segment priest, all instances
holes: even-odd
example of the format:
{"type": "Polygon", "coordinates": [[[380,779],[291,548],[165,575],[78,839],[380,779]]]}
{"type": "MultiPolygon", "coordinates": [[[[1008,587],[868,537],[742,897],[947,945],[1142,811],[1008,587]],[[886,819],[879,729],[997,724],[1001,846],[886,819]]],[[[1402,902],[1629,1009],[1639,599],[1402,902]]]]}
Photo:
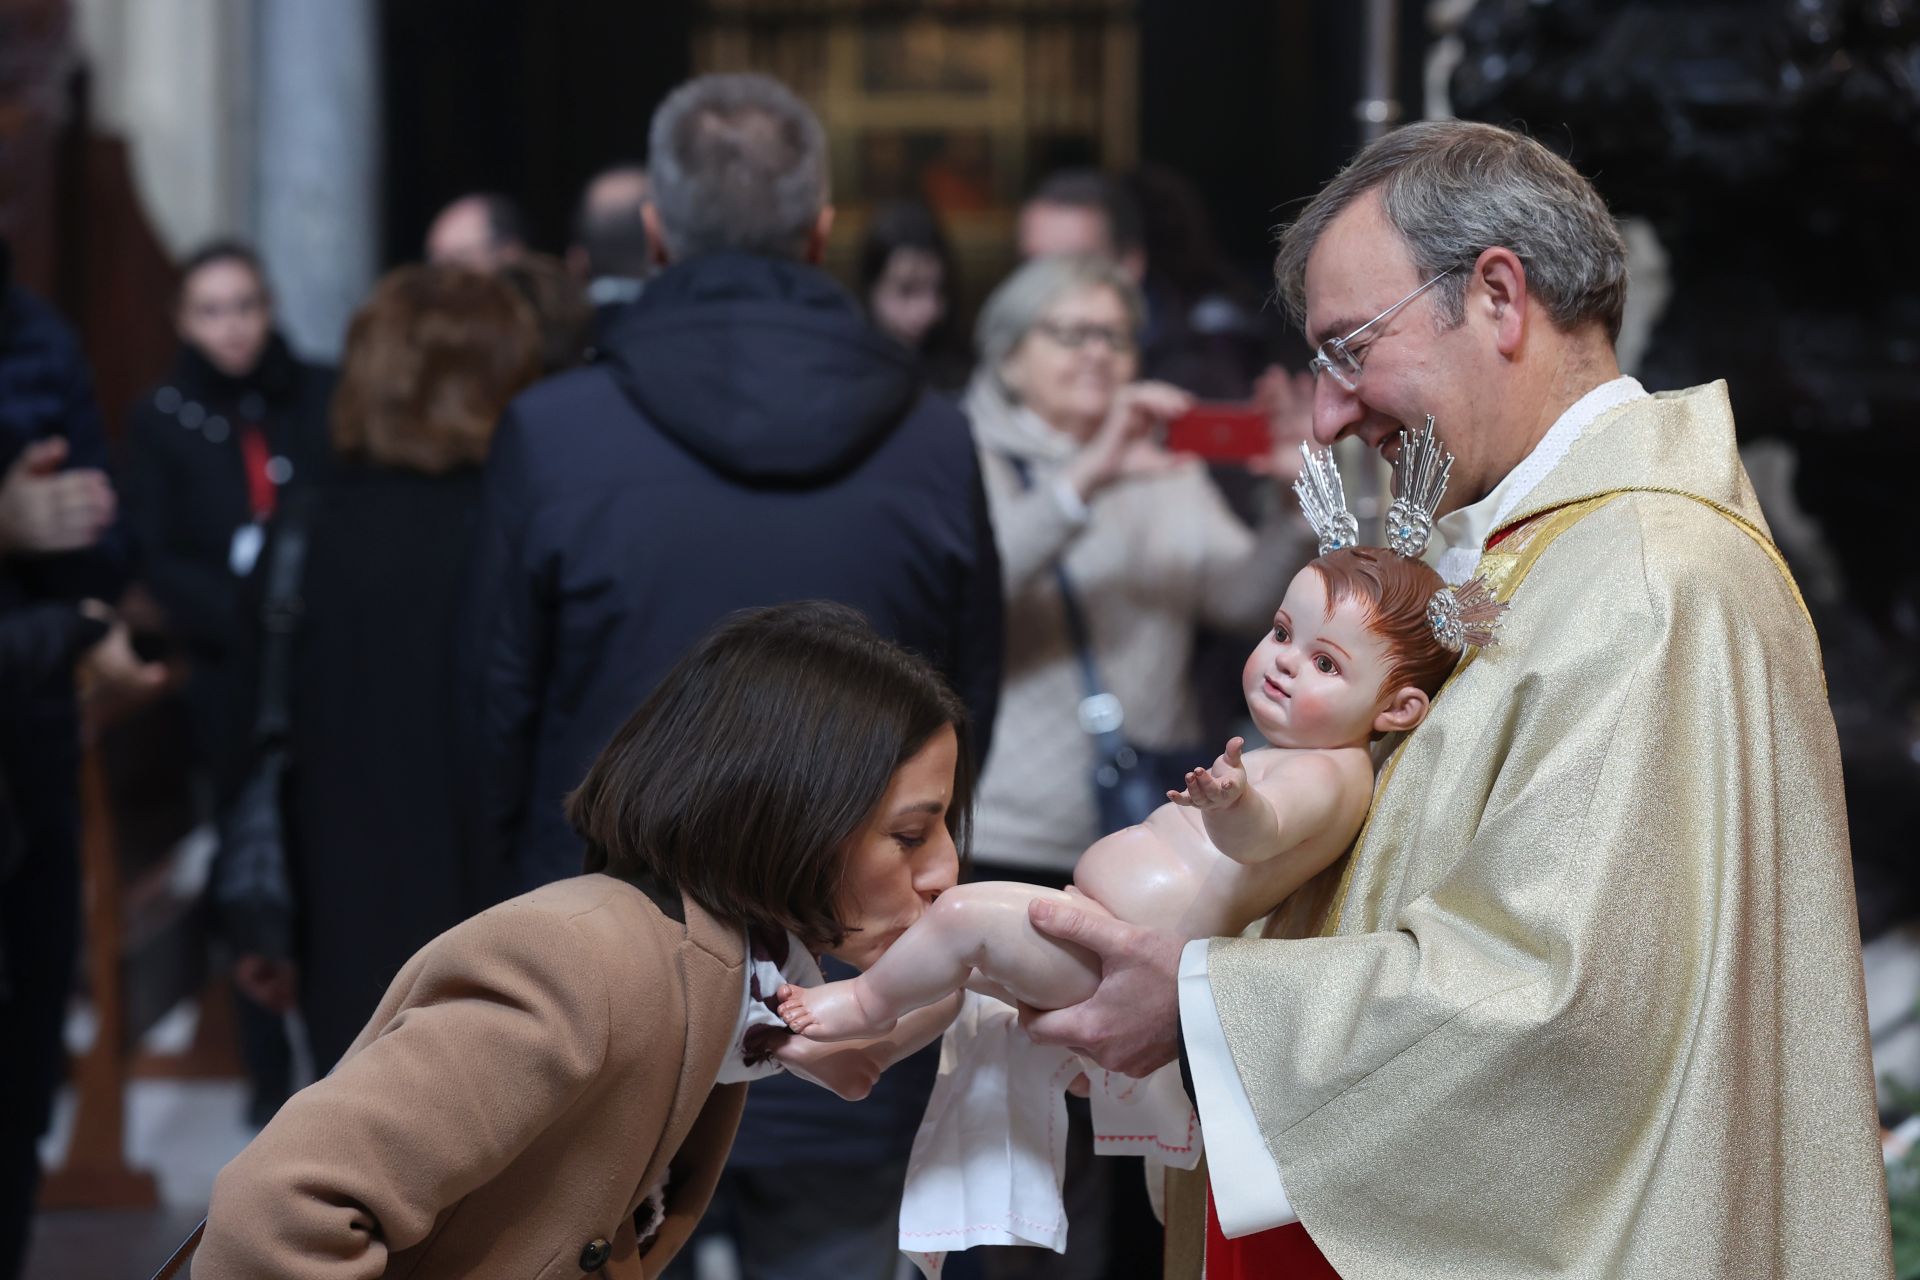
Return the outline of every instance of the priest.
{"type": "MultiPolygon", "coordinates": [[[[1105,978],[1087,1003],[1024,1018],[1035,1040],[1073,1045],[1103,1066],[1138,1076],[1179,1057],[1201,1115],[1210,1173],[1204,1194],[1174,1195],[1170,1240],[1209,1238],[1208,1275],[1346,1277],[1887,1277],[1892,1275],[1839,760],[1815,633],[1741,467],[1724,383],[1651,395],[1619,372],[1614,352],[1627,285],[1623,239],[1593,186],[1544,146],[1493,125],[1441,121],[1401,128],[1364,149],[1282,236],[1279,286],[1316,346],[1315,437],[1353,437],[1391,457],[1401,429],[1431,413],[1456,462],[1428,556],[1450,582],[1482,573],[1509,605],[1497,646],[1468,654],[1418,730],[1384,749],[1372,814],[1305,937],[1183,940],[1067,909],[1034,909],[1036,926],[1098,952],[1105,978]]],[[[1197,1247],[1169,1275],[1198,1275],[1197,1247]]]]}

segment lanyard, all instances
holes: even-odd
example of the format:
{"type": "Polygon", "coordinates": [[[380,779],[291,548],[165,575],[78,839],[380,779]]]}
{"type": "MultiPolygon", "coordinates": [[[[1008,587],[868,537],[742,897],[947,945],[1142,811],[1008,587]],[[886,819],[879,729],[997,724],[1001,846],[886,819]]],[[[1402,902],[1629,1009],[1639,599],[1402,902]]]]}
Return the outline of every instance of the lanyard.
{"type": "Polygon", "coordinates": [[[270,473],[270,448],[264,431],[258,423],[245,423],[239,429],[238,440],[244,468],[250,508],[255,524],[264,524],[271,518],[277,505],[278,487],[270,473]]]}

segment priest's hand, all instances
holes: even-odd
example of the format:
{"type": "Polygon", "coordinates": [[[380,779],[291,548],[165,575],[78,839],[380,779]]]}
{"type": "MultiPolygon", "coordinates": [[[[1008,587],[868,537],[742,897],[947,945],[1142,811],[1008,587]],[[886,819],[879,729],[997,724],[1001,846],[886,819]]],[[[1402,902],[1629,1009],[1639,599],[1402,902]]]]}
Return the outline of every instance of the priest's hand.
{"type": "Polygon", "coordinates": [[[1170,931],[1146,929],[1037,898],[1029,904],[1029,920],[1038,931],[1093,952],[1101,961],[1102,979],[1096,992],[1081,1004],[1054,1011],[1021,1010],[1020,1022],[1035,1042],[1068,1046],[1103,1068],[1138,1078],[1176,1059],[1178,1051],[1178,965],[1186,939],[1170,931]]]}

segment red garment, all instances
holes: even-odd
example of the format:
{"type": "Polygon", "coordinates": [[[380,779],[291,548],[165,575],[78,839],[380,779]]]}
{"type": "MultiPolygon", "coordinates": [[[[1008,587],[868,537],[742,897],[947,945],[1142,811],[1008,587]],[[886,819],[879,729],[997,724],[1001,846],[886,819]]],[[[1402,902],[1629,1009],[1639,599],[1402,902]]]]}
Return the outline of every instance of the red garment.
{"type": "Polygon", "coordinates": [[[1298,1222],[1235,1239],[1228,1239],[1222,1234],[1210,1187],[1208,1191],[1205,1280],[1340,1280],[1303,1227],[1298,1222]]]}
{"type": "Polygon", "coordinates": [[[277,486],[269,474],[270,450],[264,431],[257,424],[247,424],[240,427],[238,441],[242,456],[249,497],[249,504],[255,523],[264,524],[273,514],[277,501],[277,486]]]}

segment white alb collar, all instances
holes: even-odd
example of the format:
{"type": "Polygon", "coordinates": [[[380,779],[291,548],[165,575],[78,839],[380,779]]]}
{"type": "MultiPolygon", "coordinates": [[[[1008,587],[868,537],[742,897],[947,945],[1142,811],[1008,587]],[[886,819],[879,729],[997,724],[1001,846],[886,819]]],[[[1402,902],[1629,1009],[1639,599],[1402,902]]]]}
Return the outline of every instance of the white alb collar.
{"type": "Polygon", "coordinates": [[[1481,500],[1440,518],[1434,525],[1434,535],[1423,557],[1450,586],[1462,584],[1473,574],[1487,537],[1507,519],[1564,458],[1586,428],[1611,409],[1649,395],[1640,383],[1630,376],[1621,376],[1593,388],[1562,413],[1535,448],[1481,500]]]}

